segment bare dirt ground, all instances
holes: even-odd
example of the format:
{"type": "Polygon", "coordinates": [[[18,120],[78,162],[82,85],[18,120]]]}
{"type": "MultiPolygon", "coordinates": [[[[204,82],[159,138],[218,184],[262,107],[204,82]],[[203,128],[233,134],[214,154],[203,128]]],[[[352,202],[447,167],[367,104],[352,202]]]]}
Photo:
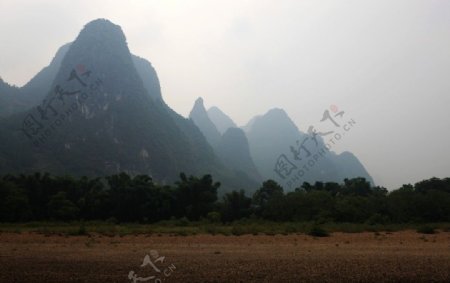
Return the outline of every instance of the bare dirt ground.
{"type": "Polygon", "coordinates": [[[194,236],[144,235],[119,237],[93,236],[71,236],[45,235],[30,233],[0,233],[0,282],[260,282],[450,282],[450,232],[442,232],[432,235],[422,235],[412,231],[390,233],[362,233],[352,234],[334,233],[331,237],[319,238],[303,235],[251,236],[198,235],[194,236]],[[134,279],[128,277],[130,271],[134,271],[134,279]],[[142,267],[146,255],[149,255],[146,265],[142,267]]]}

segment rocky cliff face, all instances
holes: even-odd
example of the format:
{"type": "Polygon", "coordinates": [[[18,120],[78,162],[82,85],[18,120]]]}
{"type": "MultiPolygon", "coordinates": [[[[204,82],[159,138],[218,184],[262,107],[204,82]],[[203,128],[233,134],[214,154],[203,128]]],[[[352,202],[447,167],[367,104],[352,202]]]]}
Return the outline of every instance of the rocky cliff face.
{"type": "Polygon", "coordinates": [[[189,117],[196,125],[201,131],[211,146],[216,147],[220,141],[221,135],[214,124],[210,119],[206,110],[204,106],[203,99],[199,97],[195,102],[194,106],[190,113],[189,117]]]}
{"type": "Polygon", "coordinates": [[[169,109],[162,100],[156,74],[149,63],[130,54],[121,28],[106,20],[97,20],[87,24],[66,52],[43,100],[31,110],[8,118],[4,123],[0,134],[5,137],[0,153],[0,172],[45,170],[56,173],[64,173],[94,175],[103,175],[123,171],[131,173],[146,173],[159,180],[174,180],[180,172],[196,174],[207,174],[221,167],[205,139],[194,125],[169,109]],[[15,160],[9,153],[13,149],[19,152],[20,158],[15,160]]]}

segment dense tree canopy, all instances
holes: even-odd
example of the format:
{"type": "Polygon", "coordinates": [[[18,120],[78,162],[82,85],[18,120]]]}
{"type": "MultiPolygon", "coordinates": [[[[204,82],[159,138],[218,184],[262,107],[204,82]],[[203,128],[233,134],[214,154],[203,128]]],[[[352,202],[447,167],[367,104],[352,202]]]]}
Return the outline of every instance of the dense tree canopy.
{"type": "Polygon", "coordinates": [[[364,178],[345,179],[342,184],[317,182],[313,184],[305,183],[293,192],[284,193],[283,188],[273,180],[266,180],[252,196],[246,196],[244,190],[227,193],[218,199],[220,183],[214,182],[212,176],[206,175],[200,178],[180,173],[180,180],[171,186],[154,183],[150,177],[145,175],[132,176],[123,173],[102,178],[76,178],[69,176],[52,176],[48,174],[36,173],[32,175],[5,175],[0,178],[0,222],[98,220],[107,220],[112,219],[123,222],[137,222],[150,223],[173,218],[186,218],[193,221],[214,217],[226,222],[252,217],[277,221],[351,222],[375,224],[417,222],[438,222],[450,221],[450,178],[441,179],[433,178],[419,182],[414,185],[409,184],[391,192],[382,187],[373,187],[364,178]]]}

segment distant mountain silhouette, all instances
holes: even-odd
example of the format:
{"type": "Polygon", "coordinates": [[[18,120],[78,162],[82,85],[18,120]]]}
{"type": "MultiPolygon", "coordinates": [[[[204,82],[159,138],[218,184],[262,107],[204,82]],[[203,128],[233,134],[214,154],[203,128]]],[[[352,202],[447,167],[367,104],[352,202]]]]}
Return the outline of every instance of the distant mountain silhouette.
{"type": "MultiPolygon", "coordinates": [[[[23,111],[28,110],[37,105],[46,97],[61,65],[63,59],[70,47],[71,43],[67,43],[58,49],[56,54],[48,66],[44,68],[39,72],[27,83],[22,87],[13,87],[8,85],[0,79],[0,102],[6,101],[0,104],[0,116],[8,116],[23,111]],[[5,97],[9,96],[9,100],[5,101],[5,97]],[[4,95],[14,92],[14,95],[4,95]],[[8,91],[7,87],[12,88],[8,91]]],[[[148,91],[149,95],[156,100],[162,100],[158,77],[151,63],[144,59],[134,55],[131,56],[135,67],[142,79],[143,77],[144,86],[148,91]]]]}
{"type": "Polygon", "coordinates": [[[206,110],[203,103],[203,99],[201,97],[196,100],[192,110],[189,115],[189,117],[197,126],[201,131],[206,138],[209,143],[213,148],[217,146],[221,138],[221,135],[214,124],[210,119],[206,110]]]}
{"type": "Polygon", "coordinates": [[[228,129],[233,127],[237,129],[237,126],[232,119],[223,112],[217,107],[213,106],[214,107],[209,108],[207,112],[210,119],[214,124],[219,132],[223,135],[228,129]]]}
{"type": "Polygon", "coordinates": [[[188,144],[186,146],[192,153],[194,161],[200,169],[201,168],[210,168],[209,171],[205,169],[205,172],[215,173],[216,179],[221,179],[225,184],[221,187],[223,188],[231,185],[237,183],[233,176],[227,173],[214,153],[212,148],[200,130],[191,119],[187,119],[178,114],[165,103],[162,97],[159,80],[156,72],[148,60],[132,55],[133,61],[139,74],[142,79],[148,94],[158,105],[167,111],[178,127],[186,137],[188,144]],[[211,168],[212,163],[219,167],[220,173],[216,172],[214,168],[211,168]],[[225,173],[225,177],[221,173],[225,173]]]}
{"type": "Polygon", "coordinates": [[[27,104],[24,110],[27,110],[39,104],[46,96],[50,90],[49,88],[53,82],[58,72],[61,65],[63,59],[70,47],[71,43],[67,43],[59,48],[56,54],[48,66],[44,68],[39,72],[27,83],[20,89],[27,102],[27,104]]]}
{"type": "MultiPolygon", "coordinates": [[[[148,174],[159,182],[173,182],[180,172],[197,175],[210,174],[223,183],[222,191],[237,189],[255,190],[261,180],[270,178],[286,183],[274,170],[274,165],[281,154],[291,155],[290,148],[307,136],[298,129],[282,109],[273,109],[264,115],[255,117],[244,127],[245,133],[224,113],[214,106],[207,112],[201,98],[196,101],[188,120],[173,110],[164,102],[157,73],[149,61],[131,54],[121,28],[107,20],[100,19],[87,23],[74,42],[62,46],[48,66],[44,68],[25,85],[19,88],[0,81],[0,174],[42,171],[58,174],[101,176],[113,174],[124,171],[131,174],[148,174]]],[[[308,181],[340,181],[344,178],[361,176],[373,182],[370,176],[355,156],[348,152],[337,155],[330,152],[301,180],[308,181]]],[[[325,143],[319,138],[320,147],[325,143]]]]}
{"type": "Polygon", "coordinates": [[[150,62],[143,58],[133,55],[132,56],[133,62],[136,69],[138,73],[143,80],[144,86],[150,96],[156,101],[163,101],[161,94],[161,91],[158,77],[156,72],[150,62]]]}
{"type": "Polygon", "coordinates": [[[217,154],[226,166],[233,169],[244,173],[254,180],[259,181],[263,181],[252,159],[247,138],[243,130],[239,128],[231,127],[224,133],[216,149],[217,154]]]}
{"type": "Polygon", "coordinates": [[[359,161],[353,155],[346,153],[339,155],[326,151],[326,153],[318,157],[313,166],[308,166],[304,169],[301,177],[295,175],[313,155],[318,149],[323,148],[325,145],[321,137],[317,136],[317,145],[313,144],[312,148],[307,149],[311,155],[309,159],[307,157],[307,152],[299,150],[302,142],[310,136],[300,131],[283,109],[272,109],[265,114],[254,118],[246,125],[246,133],[249,141],[252,157],[259,171],[264,179],[273,179],[292,188],[298,187],[304,182],[329,181],[342,182],[344,178],[351,177],[364,177],[373,183],[372,179],[359,161]],[[287,159],[289,161],[288,166],[295,168],[290,174],[279,174],[275,169],[280,157],[283,162],[287,159]],[[300,151],[302,154],[296,156],[295,153],[300,151]]]}
{"type": "Polygon", "coordinates": [[[244,131],[244,132],[248,132],[251,128],[257,119],[261,117],[262,116],[258,115],[254,117],[249,120],[246,125],[245,125],[241,127],[244,131]]]}
{"type": "MultiPolygon", "coordinates": [[[[235,127],[227,129],[223,135],[220,134],[215,125],[211,120],[204,106],[202,97],[196,100],[190,115],[190,118],[200,130],[206,138],[214,150],[215,154],[219,157],[221,163],[231,170],[231,172],[237,175],[245,183],[249,184],[248,189],[253,190],[257,187],[262,180],[260,175],[257,170],[250,155],[248,142],[244,132],[240,129],[235,127]]],[[[218,113],[219,112],[226,116],[220,109],[216,108],[218,113]]]]}
{"type": "Polygon", "coordinates": [[[31,79],[28,83],[21,87],[13,87],[0,80],[0,117],[5,117],[28,110],[37,105],[45,98],[49,91],[52,83],[60,67],[62,59],[69,48],[71,44],[66,44],[59,48],[55,56],[48,66],[44,68],[31,79]]]}
{"type": "Polygon", "coordinates": [[[19,95],[20,97],[20,89],[14,86],[9,85],[0,78],[0,118],[9,116],[16,112],[20,104],[19,95]]]}
{"type": "Polygon", "coordinates": [[[339,180],[343,180],[345,178],[351,178],[362,177],[374,184],[373,178],[369,174],[363,165],[353,153],[346,151],[338,155],[332,154],[333,160],[340,170],[339,171],[339,180]]]}
{"type": "MultiPolygon", "coordinates": [[[[26,112],[17,114],[2,122],[1,131],[2,140],[7,141],[0,146],[0,173],[15,171],[47,171],[60,174],[68,173],[80,175],[104,175],[124,171],[132,174],[145,173],[161,181],[174,181],[180,172],[191,174],[202,174],[219,172],[223,166],[218,161],[208,143],[192,123],[171,112],[162,101],[154,101],[160,96],[159,83],[151,65],[130,54],[121,28],[106,20],[96,20],[87,24],[66,52],[58,71],[54,77],[42,104],[26,112]],[[21,130],[25,125],[37,122],[44,128],[36,134],[31,129],[27,135],[21,130]],[[40,110],[45,110],[47,120],[42,119],[40,110]],[[137,69],[146,77],[143,81],[137,69]],[[27,120],[28,115],[33,115],[33,120],[27,120]],[[59,121],[60,127],[55,126],[55,121],[59,121]],[[33,137],[31,142],[26,135],[33,137]]],[[[48,73],[46,81],[51,80],[48,73]]]]}

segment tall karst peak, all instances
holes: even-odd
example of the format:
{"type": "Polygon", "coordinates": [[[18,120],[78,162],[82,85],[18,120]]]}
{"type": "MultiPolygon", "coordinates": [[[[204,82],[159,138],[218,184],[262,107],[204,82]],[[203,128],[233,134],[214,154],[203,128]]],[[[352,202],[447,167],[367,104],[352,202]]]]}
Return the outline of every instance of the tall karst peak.
{"type": "Polygon", "coordinates": [[[109,43],[114,42],[112,41],[126,43],[126,39],[124,34],[120,26],[115,24],[110,21],[106,19],[96,19],[86,24],[79,34],[77,41],[84,37],[94,37],[102,42],[109,43]]]}
{"type": "MultiPolygon", "coordinates": [[[[11,123],[11,129],[23,129],[12,133],[6,130],[0,132],[0,138],[6,145],[0,149],[0,160],[8,160],[0,168],[0,172],[9,172],[16,167],[23,171],[38,171],[42,168],[52,173],[65,173],[89,175],[104,175],[123,171],[135,174],[147,173],[158,180],[174,180],[180,172],[191,173],[210,173],[215,166],[214,157],[209,152],[207,143],[196,137],[201,134],[192,133],[176,115],[170,113],[160,104],[154,103],[134,63],[121,28],[107,20],[91,21],[84,27],[68,49],[54,77],[47,80],[48,92],[36,106],[24,113],[5,122],[11,123]],[[21,163],[16,162],[9,152],[20,152],[21,163]],[[194,148],[191,139],[199,142],[199,148],[194,148]],[[192,165],[196,159],[199,165],[192,165]]],[[[155,76],[151,81],[145,77],[149,89],[160,89],[155,76]]]]}
{"type": "Polygon", "coordinates": [[[190,118],[200,130],[206,138],[210,145],[214,148],[220,142],[221,135],[214,124],[210,119],[206,110],[203,103],[203,100],[200,96],[195,102],[189,116],[190,118]]]}
{"type": "Polygon", "coordinates": [[[82,64],[88,67],[102,68],[99,71],[107,73],[119,73],[125,80],[130,79],[137,74],[127,45],[125,36],[120,26],[114,24],[107,20],[99,19],[86,24],[79,34],[75,41],[71,45],[62,63],[62,68],[69,64],[82,64]]]}
{"type": "Polygon", "coordinates": [[[199,108],[203,110],[205,110],[203,98],[202,97],[198,97],[195,102],[194,107],[195,108],[199,108]]]}

